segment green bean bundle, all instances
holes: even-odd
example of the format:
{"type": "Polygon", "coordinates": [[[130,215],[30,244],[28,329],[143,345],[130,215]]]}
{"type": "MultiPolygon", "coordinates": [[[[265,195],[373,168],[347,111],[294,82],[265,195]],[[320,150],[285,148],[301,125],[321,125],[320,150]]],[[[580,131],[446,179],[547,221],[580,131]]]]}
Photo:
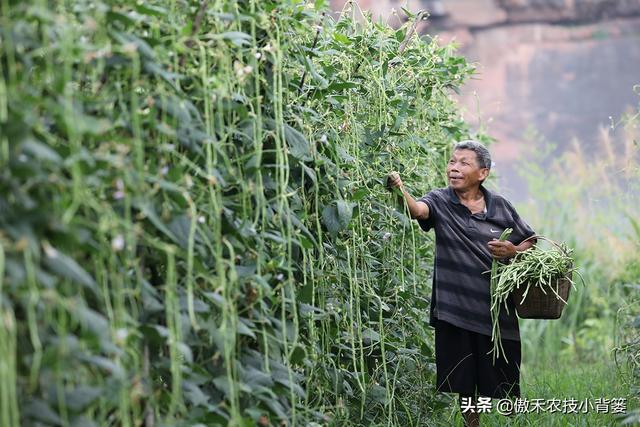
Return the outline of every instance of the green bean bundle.
{"type": "MultiPolygon", "coordinates": [[[[496,292],[498,281],[498,275],[499,265],[498,260],[494,258],[492,262],[490,285],[491,303],[492,327],[492,340],[494,344],[492,351],[494,365],[497,351],[498,351],[498,345],[502,350],[504,356],[504,349],[502,349],[502,344],[500,336],[500,332],[498,322],[499,307],[494,309],[494,305],[498,305],[494,301],[494,296],[496,292]]],[[[499,238],[500,241],[507,239],[512,232],[512,228],[506,228],[501,234],[499,238]]]]}
{"type": "Polygon", "coordinates": [[[522,286],[526,286],[522,300],[516,303],[520,304],[525,300],[531,286],[539,286],[545,295],[548,289],[566,304],[565,300],[559,295],[554,285],[559,278],[568,277],[574,287],[571,275],[574,270],[573,250],[567,247],[563,242],[550,249],[546,250],[536,246],[528,250],[515,254],[510,263],[502,264],[494,260],[492,264],[491,277],[491,300],[492,334],[493,348],[491,352],[493,356],[493,364],[501,352],[507,361],[502,344],[498,319],[501,305],[503,304],[508,313],[507,301],[512,291],[522,286]]]}

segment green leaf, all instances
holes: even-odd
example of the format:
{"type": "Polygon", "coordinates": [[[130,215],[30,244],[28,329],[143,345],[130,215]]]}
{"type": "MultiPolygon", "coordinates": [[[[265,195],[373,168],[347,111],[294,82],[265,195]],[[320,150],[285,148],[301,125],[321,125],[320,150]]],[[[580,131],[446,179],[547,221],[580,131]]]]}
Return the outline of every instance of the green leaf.
{"type": "Polygon", "coordinates": [[[50,249],[48,254],[45,256],[43,261],[45,265],[50,271],[84,286],[96,293],[98,292],[97,285],[93,277],[82,268],[74,259],[59,251],[54,249],[50,249]]]}
{"type": "Polygon", "coordinates": [[[379,342],[381,341],[381,337],[379,333],[375,331],[370,328],[365,328],[367,329],[363,330],[362,335],[363,339],[368,340],[371,342],[379,342]]]}
{"type": "Polygon", "coordinates": [[[154,312],[163,311],[164,307],[159,300],[158,295],[156,290],[148,281],[143,279],[142,284],[141,294],[143,306],[145,311],[150,312],[154,312]]]}
{"type": "MultiPolygon", "coordinates": [[[[150,60],[155,60],[155,52],[147,42],[133,34],[116,31],[114,31],[114,38],[120,42],[123,45],[133,44],[140,55],[144,58],[150,60]]],[[[134,16],[132,15],[126,15],[129,16],[134,16]]]]}
{"type": "Polygon", "coordinates": [[[101,135],[110,130],[114,126],[107,119],[94,117],[81,112],[76,109],[73,113],[73,118],[69,119],[75,131],[82,134],[95,135],[101,135]]]}
{"type": "Polygon", "coordinates": [[[276,415],[282,419],[287,419],[287,415],[282,405],[280,402],[274,399],[264,399],[263,401],[276,415]]]}
{"type": "Polygon", "coordinates": [[[133,203],[142,213],[146,217],[150,220],[152,224],[175,242],[179,241],[177,238],[163,222],[155,211],[155,209],[150,202],[144,201],[137,201],[133,203]]]}
{"type": "Polygon", "coordinates": [[[231,391],[230,388],[230,384],[229,380],[227,376],[220,376],[218,377],[213,379],[212,381],[216,388],[222,392],[227,396],[230,396],[231,391]]]}
{"type": "Polygon", "coordinates": [[[65,393],[66,398],[65,399],[69,408],[76,412],[80,412],[97,399],[103,393],[103,389],[99,387],[85,386],[78,386],[78,387],[65,393]]]}
{"type": "Polygon", "coordinates": [[[336,150],[342,161],[349,165],[351,165],[355,164],[356,160],[355,158],[348,153],[347,152],[343,147],[337,145],[336,150]]]}
{"type": "Polygon", "coordinates": [[[149,5],[151,4],[145,4],[141,2],[137,2],[134,6],[139,13],[152,16],[161,17],[166,16],[168,13],[167,9],[159,6],[149,5]]]}
{"type": "Polygon", "coordinates": [[[259,386],[267,387],[269,388],[273,386],[273,381],[272,376],[258,369],[245,365],[242,369],[242,380],[250,386],[254,387],[259,386]]]}
{"type": "Polygon", "coordinates": [[[415,14],[411,12],[411,11],[406,8],[401,6],[402,11],[406,14],[409,20],[413,19],[415,16],[415,14]]]}
{"type": "Polygon", "coordinates": [[[176,89],[175,82],[183,77],[181,74],[171,72],[165,69],[156,63],[149,61],[145,61],[143,68],[148,73],[156,76],[161,78],[171,85],[176,89]]]}
{"type": "Polygon", "coordinates": [[[240,320],[237,324],[238,326],[238,333],[244,335],[248,336],[254,339],[257,339],[256,334],[255,336],[254,332],[244,323],[249,321],[241,319],[240,320]]]}
{"type": "Polygon", "coordinates": [[[306,394],[303,388],[298,384],[289,380],[288,378],[274,378],[276,382],[277,382],[293,390],[300,398],[304,399],[306,398],[306,394]]]}
{"type": "Polygon", "coordinates": [[[79,417],[75,417],[71,420],[70,427],[98,427],[98,426],[94,421],[89,419],[85,416],[77,416],[79,417]]]}
{"type": "Polygon", "coordinates": [[[304,135],[289,125],[285,124],[284,127],[284,133],[285,139],[289,147],[289,154],[301,160],[311,160],[311,146],[307,139],[304,136],[304,135]]]}
{"type": "Polygon", "coordinates": [[[313,62],[309,57],[305,57],[305,63],[307,71],[310,73],[313,79],[318,85],[320,89],[326,89],[329,84],[327,79],[318,72],[313,62]]]}
{"type": "Polygon", "coordinates": [[[322,213],[322,218],[323,222],[331,234],[334,235],[340,231],[348,228],[350,222],[352,218],[354,203],[343,201],[345,200],[338,200],[334,204],[325,206],[322,213]]]}
{"type": "Polygon", "coordinates": [[[315,170],[309,167],[303,163],[300,163],[300,164],[302,168],[312,181],[315,184],[313,185],[317,185],[317,179],[316,175],[315,170]]]}
{"type": "Polygon", "coordinates": [[[104,357],[96,356],[91,356],[81,354],[76,357],[106,371],[113,376],[119,379],[125,379],[125,373],[123,369],[117,364],[111,360],[104,357]]]}
{"type": "Polygon", "coordinates": [[[74,311],[75,315],[85,328],[89,330],[98,336],[105,336],[109,331],[109,324],[107,319],[100,313],[82,305],[79,301],[74,307],[74,311]]]}
{"type": "Polygon", "coordinates": [[[405,120],[408,114],[407,113],[407,109],[408,111],[409,104],[408,100],[404,99],[395,120],[390,132],[395,132],[400,128],[402,124],[405,120]]]}
{"type": "Polygon", "coordinates": [[[299,241],[302,247],[309,250],[314,248],[315,247],[314,243],[311,239],[306,236],[301,234],[298,238],[299,241]]]}
{"type": "Polygon", "coordinates": [[[57,413],[53,411],[49,405],[45,402],[39,399],[34,399],[23,408],[22,411],[25,417],[29,419],[33,419],[52,425],[63,425],[63,421],[57,413]]]}
{"type": "Polygon", "coordinates": [[[358,201],[362,200],[365,196],[369,194],[369,190],[366,188],[360,188],[353,193],[352,200],[354,201],[358,201]]]}
{"type": "Polygon", "coordinates": [[[182,28],[180,31],[180,35],[184,37],[187,37],[191,35],[193,26],[193,21],[188,21],[182,28]]]}
{"type": "Polygon", "coordinates": [[[182,384],[183,388],[185,391],[185,397],[195,406],[206,405],[209,400],[209,396],[202,391],[199,386],[192,381],[185,380],[182,384]]]}
{"type": "Polygon", "coordinates": [[[376,403],[380,403],[381,404],[386,405],[388,399],[386,389],[380,385],[376,384],[373,384],[372,388],[368,395],[371,400],[376,403]]]}
{"type": "Polygon", "coordinates": [[[327,228],[330,234],[334,235],[338,233],[341,229],[339,221],[336,207],[332,205],[328,205],[323,209],[322,214],[322,219],[323,223],[327,228]]]}
{"type": "Polygon", "coordinates": [[[187,363],[193,363],[193,354],[191,349],[188,345],[183,342],[179,342],[175,345],[180,352],[187,363]]]}
{"type": "Polygon", "coordinates": [[[347,228],[352,218],[354,204],[343,200],[340,200],[336,202],[337,207],[338,219],[342,228],[347,228]]]}
{"type": "Polygon", "coordinates": [[[189,235],[191,227],[191,219],[185,214],[175,216],[167,226],[173,236],[175,236],[175,242],[184,249],[188,249],[189,235]]]}
{"type": "Polygon", "coordinates": [[[347,36],[338,32],[335,32],[332,34],[334,39],[340,43],[345,45],[349,45],[352,44],[352,40],[347,36]]]}
{"type": "Polygon", "coordinates": [[[29,155],[42,161],[46,161],[57,164],[61,163],[62,159],[60,155],[54,150],[47,145],[38,141],[33,138],[28,138],[21,146],[22,150],[25,154],[29,155]]]}
{"type": "Polygon", "coordinates": [[[235,31],[228,32],[217,34],[210,34],[202,38],[209,39],[230,41],[236,46],[241,47],[250,44],[251,40],[251,36],[243,32],[235,31]]]}
{"type": "Polygon", "coordinates": [[[327,88],[327,90],[332,91],[338,92],[347,89],[357,88],[358,84],[353,82],[341,81],[339,82],[334,82],[330,84],[327,88]]]}

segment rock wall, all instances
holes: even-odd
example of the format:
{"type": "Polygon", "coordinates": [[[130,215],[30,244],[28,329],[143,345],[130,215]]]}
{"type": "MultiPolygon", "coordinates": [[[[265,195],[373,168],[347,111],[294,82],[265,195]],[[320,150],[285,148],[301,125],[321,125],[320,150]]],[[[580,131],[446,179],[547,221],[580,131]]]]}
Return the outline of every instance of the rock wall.
{"type": "MultiPolygon", "coordinates": [[[[411,0],[407,1],[391,0],[361,0],[357,2],[361,9],[383,18],[390,16],[393,9],[399,10],[401,6],[414,10],[425,9],[432,13],[432,23],[438,29],[449,29],[461,27],[470,27],[474,28],[488,26],[510,24],[538,22],[553,23],[581,23],[598,21],[621,17],[640,16],[640,0],[411,0]]],[[[331,0],[332,9],[339,12],[349,0],[331,0]]]]}
{"type": "Polygon", "coordinates": [[[442,28],[473,27],[537,22],[554,23],[580,23],[593,22],[620,17],[627,17],[640,14],[640,0],[440,0],[439,2],[427,1],[421,3],[428,9],[439,3],[435,8],[446,10],[445,14],[439,14],[441,18],[437,25],[442,28]]]}
{"type": "Polygon", "coordinates": [[[640,14],[640,1],[636,0],[496,0],[497,5],[507,13],[507,21],[512,23],[537,21],[552,22],[590,22],[609,19],[617,17],[627,17],[640,14]]]}

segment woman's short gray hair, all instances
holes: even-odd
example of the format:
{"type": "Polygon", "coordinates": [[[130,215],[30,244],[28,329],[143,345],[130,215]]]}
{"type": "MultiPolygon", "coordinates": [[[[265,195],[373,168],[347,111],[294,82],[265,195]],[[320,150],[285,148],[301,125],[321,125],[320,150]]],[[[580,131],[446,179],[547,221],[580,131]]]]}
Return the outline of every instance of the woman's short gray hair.
{"type": "Polygon", "coordinates": [[[476,154],[479,167],[484,168],[491,169],[492,163],[490,152],[488,150],[484,145],[477,141],[473,140],[462,140],[464,141],[457,142],[454,147],[454,151],[464,149],[474,151],[476,154]]]}

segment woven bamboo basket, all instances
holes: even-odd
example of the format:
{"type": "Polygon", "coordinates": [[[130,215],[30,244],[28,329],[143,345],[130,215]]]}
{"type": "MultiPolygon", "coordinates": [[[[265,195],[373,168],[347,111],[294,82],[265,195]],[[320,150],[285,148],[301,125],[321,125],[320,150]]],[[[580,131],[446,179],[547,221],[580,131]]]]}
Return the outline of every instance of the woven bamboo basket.
{"type": "MultiPolygon", "coordinates": [[[[521,318],[534,319],[559,319],[568,300],[572,284],[571,277],[561,277],[552,282],[551,285],[555,292],[547,286],[543,288],[534,283],[529,286],[529,283],[524,283],[519,287],[514,289],[511,294],[512,301],[515,306],[517,315],[521,318]],[[523,302],[523,296],[528,285],[529,289],[523,302]]],[[[548,241],[560,249],[563,250],[557,243],[541,236],[531,236],[528,240],[534,238],[540,238],[548,241]]],[[[572,264],[569,270],[571,276],[572,264]]]]}

